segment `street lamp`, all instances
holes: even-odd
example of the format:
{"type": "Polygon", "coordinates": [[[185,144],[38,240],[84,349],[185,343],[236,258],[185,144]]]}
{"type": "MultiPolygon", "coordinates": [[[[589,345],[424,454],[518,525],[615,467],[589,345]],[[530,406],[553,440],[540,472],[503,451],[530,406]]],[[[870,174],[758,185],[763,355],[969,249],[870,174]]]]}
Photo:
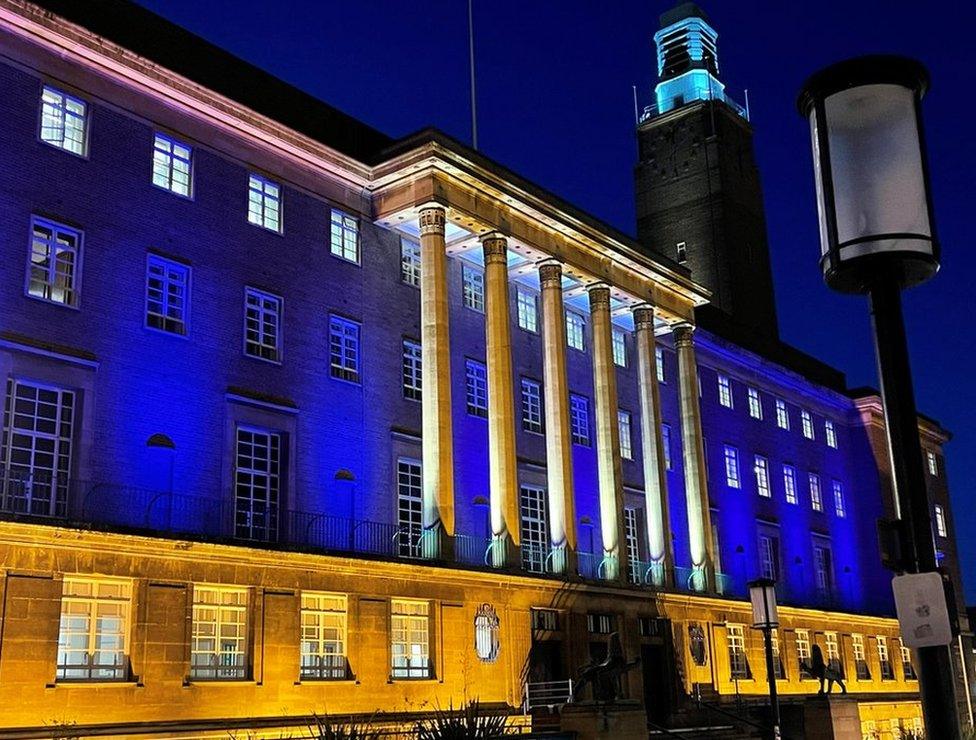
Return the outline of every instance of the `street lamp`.
{"type": "Polygon", "coordinates": [[[758,579],[748,583],[753,616],[752,628],[762,630],[764,638],[766,670],[769,690],[772,719],[772,736],[774,740],[780,740],[780,715],[774,666],[772,643],[772,630],[778,626],[778,619],[775,586],[775,582],[770,579],[758,579]]]}
{"type": "MultiPolygon", "coordinates": [[[[903,521],[901,546],[907,570],[916,573],[934,572],[937,566],[901,302],[901,289],[929,280],[939,269],[940,248],[934,224],[920,105],[929,81],[926,69],[916,60],[891,56],[869,56],[844,61],[816,73],[805,84],[796,103],[802,116],[809,120],[812,138],[822,256],[820,262],[826,284],[837,291],[869,295],[898,517],[903,521]]],[[[928,736],[949,739],[960,737],[949,646],[919,647],[920,689],[928,736]]]]}

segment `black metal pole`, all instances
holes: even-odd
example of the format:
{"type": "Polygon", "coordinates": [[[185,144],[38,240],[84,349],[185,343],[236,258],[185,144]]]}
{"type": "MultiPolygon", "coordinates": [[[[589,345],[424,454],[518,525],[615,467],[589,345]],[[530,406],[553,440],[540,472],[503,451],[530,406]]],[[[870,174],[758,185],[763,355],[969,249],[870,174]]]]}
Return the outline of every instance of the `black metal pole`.
{"type": "MultiPolygon", "coordinates": [[[[938,566],[928,498],[925,483],[922,453],[901,301],[901,290],[895,275],[883,275],[870,287],[869,295],[882,397],[896,499],[901,518],[905,523],[904,558],[914,572],[935,572],[938,566]]],[[[961,736],[955,694],[955,684],[949,646],[917,648],[919,685],[927,737],[949,740],[958,740],[961,736]]]]}
{"type": "Polygon", "coordinates": [[[776,683],[777,677],[774,671],[774,665],[771,634],[773,628],[766,626],[761,629],[764,636],[766,668],[769,689],[772,723],[772,734],[771,736],[773,740],[780,740],[781,736],[780,729],[780,716],[778,698],[776,683]]]}

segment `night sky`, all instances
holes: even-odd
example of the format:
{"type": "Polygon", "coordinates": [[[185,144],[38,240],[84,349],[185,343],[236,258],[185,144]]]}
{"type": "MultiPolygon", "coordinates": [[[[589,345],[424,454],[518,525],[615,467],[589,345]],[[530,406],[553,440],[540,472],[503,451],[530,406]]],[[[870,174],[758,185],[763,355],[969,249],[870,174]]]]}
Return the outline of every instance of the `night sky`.
{"type": "MultiPolygon", "coordinates": [[[[865,53],[899,53],[918,57],[928,66],[934,82],[924,104],[937,222],[943,248],[943,270],[934,280],[905,294],[905,309],[919,409],[938,420],[955,435],[945,451],[969,603],[976,603],[976,455],[976,385],[972,371],[976,347],[966,295],[975,266],[972,172],[976,172],[976,149],[972,137],[972,72],[976,56],[964,31],[974,19],[964,4],[930,13],[915,1],[799,3],[707,0],[701,3],[718,31],[721,73],[731,95],[742,103],[747,87],[765,198],[781,332],[785,340],[846,372],[850,386],[877,385],[866,299],[831,293],[821,281],[809,133],[793,107],[797,90],[809,73],[840,59],[865,53]]],[[[640,107],[651,102],[656,73],[652,42],[660,14],[672,5],[644,0],[475,0],[479,148],[489,156],[629,234],[635,233],[632,175],[636,152],[632,85],[637,85],[640,107]]],[[[394,137],[432,125],[464,141],[471,141],[466,1],[462,0],[257,1],[253,0],[140,0],[145,6],[394,137]]]]}

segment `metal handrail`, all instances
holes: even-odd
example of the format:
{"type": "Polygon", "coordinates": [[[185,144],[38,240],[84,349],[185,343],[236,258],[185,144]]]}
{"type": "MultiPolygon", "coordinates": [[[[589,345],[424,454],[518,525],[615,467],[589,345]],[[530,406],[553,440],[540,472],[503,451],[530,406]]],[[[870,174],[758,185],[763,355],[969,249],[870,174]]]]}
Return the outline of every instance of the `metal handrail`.
{"type": "Polygon", "coordinates": [[[700,708],[705,708],[735,720],[764,731],[769,731],[768,727],[764,725],[747,718],[739,716],[739,715],[705,701],[702,699],[699,685],[695,683],[695,697],[696,705],[700,708]]]}

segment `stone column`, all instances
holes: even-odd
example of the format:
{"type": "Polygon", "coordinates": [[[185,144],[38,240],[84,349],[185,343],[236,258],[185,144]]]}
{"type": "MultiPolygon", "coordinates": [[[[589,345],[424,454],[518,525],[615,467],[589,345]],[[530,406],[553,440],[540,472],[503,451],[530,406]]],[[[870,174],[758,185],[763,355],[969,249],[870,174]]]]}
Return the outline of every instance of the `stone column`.
{"type": "Polygon", "coordinates": [[[692,564],[696,574],[693,584],[697,590],[708,590],[713,569],[714,557],[703,443],[697,372],[693,338],[694,327],[690,324],[677,324],[673,330],[678,362],[682,441],[685,492],[689,532],[689,544],[692,564]]]}
{"type": "Polygon", "coordinates": [[[543,357],[546,436],[547,484],[548,493],[550,537],[554,551],[550,567],[554,573],[570,573],[575,566],[577,539],[570,428],[569,401],[566,354],[565,311],[563,300],[561,264],[550,259],[539,265],[543,322],[543,357]]]}
{"type": "Polygon", "coordinates": [[[662,433],[662,426],[654,328],[654,307],[647,303],[636,306],[633,312],[635,327],[635,339],[641,415],[641,435],[645,498],[646,525],[649,549],[649,558],[654,567],[652,575],[654,585],[669,585],[673,579],[673,557],[668,498],[667,475],[662,433]]]}
{"type": "Polygon", "coordinates": [[[420,210],[421,279],[422,405],[423,513],[424,532],[421,550],[424,556],[430,558],[449,557],[454,530],[454,481],[448,301],[447,264],[445,245],[445,210],[439,206],[430,206],[420,210]]]}
{"type": "Polygon", "coordinates": [[[491,563],[495,568],[517,563],[517,549],[520,539],[519,496],[515,441],[515,408],[512,365],[507,240],[495,231],[481,237],[485,267],[487,388],[488,392],[488,424],[491,543],[491,563]]]}
{"type": "Polygon", "coordinates": [[[596,447],[598,471],[601,531],[604,552],[599,574],[606,580],[619,580],[627,571],[627,557],[623,527],[623,495],[619,435],[616,372],[613,360],[610,308],[610,287],[604,284],[589,287],[592,337],[592,354],[596,427],[596,447]]]}

